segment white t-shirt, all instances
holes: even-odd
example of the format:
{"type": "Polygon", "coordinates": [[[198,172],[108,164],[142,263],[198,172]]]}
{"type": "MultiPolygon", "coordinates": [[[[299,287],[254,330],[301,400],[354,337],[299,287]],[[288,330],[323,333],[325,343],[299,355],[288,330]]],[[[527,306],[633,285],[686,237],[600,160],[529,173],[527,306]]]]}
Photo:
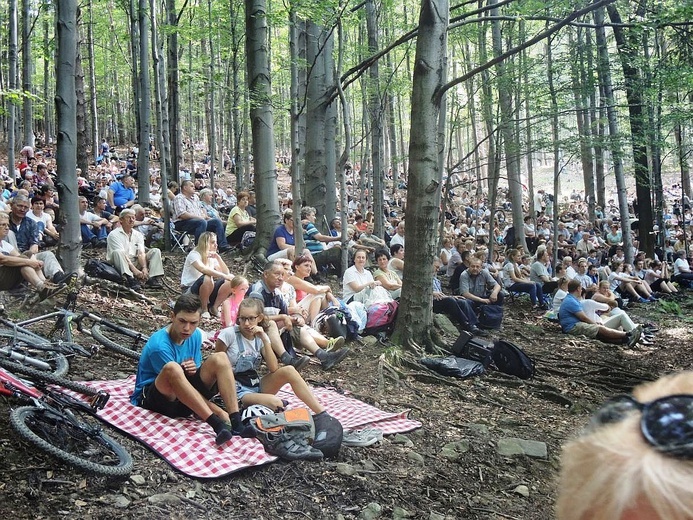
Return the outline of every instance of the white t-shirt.
{"type": "Polygon", "coordinates": [[[217,270],[216,259],[214,259],[213,265],[208,262],[204,262],[200,254],[197,250],[193,250],[187,255],[181,275],[181,286],[188,287],[192,285],[202,274],[193,264],[194,262],[199,261],[213,269],[217,270]]]}
{"type": "Polygon", "coordinates": [[[349,285],[352,282],[356,282],[360,285],[368,284],[374,281],[371,272],[364,268],[363,272],[359,273],[355,266],[350,266],[345,272],[343,276],[343,298],[346,302],[353,297],[356,293],[349,285]]]}
{"type": "Polygon", "coordinates": [[[593,321],[599,324],[603,322],[597,313],[597,311],[607,312],[610,308],[609,305],[597,301],[595,300],[587,299],[581,301],[581,305],[585,314],[593,321]]]}
{"type": "Polygon", "coordinates": [[[563,301],[568,294],[567,292],[559,288],[554,295],[552,300],[553,308],[553,312],[558,315],[560,307],[563,301]]]}
{"type": "Polygon", "coordinates": [[[5,240],[0,241],[0,253],[4,254],[8,254],[15,250],[15,248],[12,244],[5,240]]]}
{"type": "Polygon", "coordinates": [[[673,275],[676,276],[681,274],[685,272],[685,273],[690,272],[689,266],[687,260],[683,258],[679,258],[674,262],[673,269],[673,275]]]}

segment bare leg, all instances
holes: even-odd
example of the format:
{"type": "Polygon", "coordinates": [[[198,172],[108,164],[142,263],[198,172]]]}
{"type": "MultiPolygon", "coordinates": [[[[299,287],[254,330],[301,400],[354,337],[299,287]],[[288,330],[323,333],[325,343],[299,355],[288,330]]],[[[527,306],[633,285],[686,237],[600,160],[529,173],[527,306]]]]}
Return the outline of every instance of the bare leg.
{"type": "Polygon", "coordinates": [[[325,410],[312,392],[307,384],[293,366],[283,366],[274,372],[266,375],[262,378],[260,386],[263,393],[270,394],[276,394],[287,381],[291,386],[296,396],[302,401],[316,414],[323,412],[325,410]]]}
{"type": "MultiPolygon", "coordinates": [[[[226,353],[217,352],[210,355],[203,363],[200,370],[200,376],[205,385],[210,387],[216,382],[219,392],[229,414],[239,411],[235,380],[233,373],[233,369],[226,353]]],[[[220,414],[215,409],[215,413],[220,414]]]]}
{"type": "Polygon", "coordinates": [[[196,415],[204,420],[213,413],[207,401],[192,385],[188,380],[181,365],[172,361],[166,364],[155,380],[155,385],[158,391],[172,401],[176,399],[192,410],[196,415]]]}

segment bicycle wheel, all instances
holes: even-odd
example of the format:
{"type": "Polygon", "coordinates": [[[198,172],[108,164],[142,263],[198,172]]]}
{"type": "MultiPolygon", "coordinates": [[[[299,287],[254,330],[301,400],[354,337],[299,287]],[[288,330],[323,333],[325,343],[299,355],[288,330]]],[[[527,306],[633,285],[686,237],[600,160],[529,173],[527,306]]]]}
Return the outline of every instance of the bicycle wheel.
{"type": "Polygon", "coordinates": [[[42,372],[48,372],[58,376],[63,376],[68,372],[69,366],[68,359],[62,354],[51,349],[50,343],[44,339],[40,341],[33,337],[7,329],[0,329],[0,357],[13,361],[16,363],[28,366],[42,372]]]}
{"type": "Polygon", "coordinates": [[[113,328],[106,324],[102,323],[97,323],[92,326],[91,332],[93,337],[106,348],[138,361],[140,357],[140,352],[134,349],[141,349],[144,344],[148,341],[149,336],[119,326],[118,329],[113,328]]]}
{"type": "Polygon", "coordinates": [[[83,384],[72,381],[55,374],[34,369],[30,367],[13,361],[6,358],[0,357],[0,366],[8,370],[13,373],[25,376],[35,383],[42,381],[60,386],[69,389],[87,396],[93,396],[97,394],[97,390],[83,384]]]}
{"type": "MultiPolygon", "coordinates": [[[[76,422],[59,412],[37,407],[26,406],[11,410],[10,417],[11,425],[21,437],[43,450],[85,472],[110,477],[126,477],[132,472],[133,463],[130,454],[119,444],[101,431],[101,426],[82,421],[81,413],[75,414],[76,422]]],[[[93,418],[88,419],[93,422],[97,420],[93,418]]]]}

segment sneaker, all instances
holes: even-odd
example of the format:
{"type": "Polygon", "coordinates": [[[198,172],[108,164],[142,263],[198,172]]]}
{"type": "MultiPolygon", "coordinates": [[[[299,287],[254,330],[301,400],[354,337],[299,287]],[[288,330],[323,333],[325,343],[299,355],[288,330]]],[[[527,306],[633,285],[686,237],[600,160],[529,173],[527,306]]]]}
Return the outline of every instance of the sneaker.
{"type": "Polygon", "coordinates": [[[342,444],[346,446],[365,447],[372,445],[383,440],[383,431],[376,429],[367,428],[362,430],[356,430],[344,432],[343,437],[342,444]]]}
{"type": "Polygon", "coordinates": [[[290,362],[288,364],[292,366],[298,371],[299,371],[309,363],[310,359],[306,356],[296,356],[291,358],[290,362]]]}
{"type": "Polygon", "coordinates": [[[40,300],[44,300],[49,298],[60,294],[64,292],[68,289],[68,285],[66,283],[56,284],[58,285],[46,281],[43,286],[39,291],[40,300]]]}
{"type": "Polygon", "coordinates": [[[145,284],[146,288],[153,288],[158,289],[162,288],[162,283],[159,275],[155,277],[149,278],[145,284]]]}
{"type": "Polygon", "coordinates": [[[53,275],[52,280],[56,285],[60,285],[62,283],[70,283],[72,280],[77,278],[77,273],[70,273],[58,272],[53,275]]]}
{"type": "Polygon", "coordinates": [[[306,437],[299,432],[291,434],[286,432],[275,434],[269,432],[257,431],[257,437],[263,445],[266,452],[289,461],[300,460],[318,461],[323,459],[323,453],[309,445],[306,437]]]}
{"type": "Polygon", "coordinates": [[[641,297],[637,300],[639,304],[640,303],[647,303],[650,301],[646,299],[645,299],[641,297]]]}
{"type": "Polygon", "coordinates": [[[484,337],[489,335],[489,333],[484,330],[483,330],[476,326],[472,326],[469,330],[470,333],[475,336],[480,336],[484,337]]]}
{"type": "Polygon", "coordinates": [[[218,318],[216,319],[220,318],[221,315],[218,308],[216,308],[212,305],[211,305],[209,306],[208,307],[208,311],[211,317],[218,318]]]}
{"type": "Polygon", "coordinates": [[[327,346],[323,349],[329,352],[332,351],[336,351],[341,350],[344,346],[345,342],[345,338],[341,336],[336,337],[338,338],[329,338],[327,346]]]}
{"type": "Polygon", "coordinates": [[[653,295],[651,295],[648,299],[648,301],[653,302],[655,302],[659,300],[660,299],[653,295]]]}
{"type": "Polygon", "coordinates": [[[638,326],[630,332],[630,336],[626,336],[628,339],[627,344],[629,348],[631,348],[637,344],[641,337],[642,330],[640,326],[638,326]]]}
{"type": "Polygon", "coordinates": [[[211,319],[211,316],[209,312],[207,311],[206,311],[201,314],[201,319],[205,319],[206,320],[211,319]]]}
{"type": "Polygon", "coordinates": [[[327,352],[327,357],[321,361],[322,368],[325,370],[329,370],[342,361],[349,353],[349,348],[341,348],[343,349],[333,352],[327,352]]]}

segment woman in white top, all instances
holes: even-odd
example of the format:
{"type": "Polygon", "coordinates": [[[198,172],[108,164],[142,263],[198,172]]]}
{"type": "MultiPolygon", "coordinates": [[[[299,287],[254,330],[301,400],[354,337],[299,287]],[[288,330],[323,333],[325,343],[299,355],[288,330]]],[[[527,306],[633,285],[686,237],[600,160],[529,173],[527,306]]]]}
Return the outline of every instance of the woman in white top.
{"type": "Polygon", "coordinates": [[[182,291],[189,291],[199,296],[202,304],[202,318],[209,319],[212,315],[217,318],[220,316],[219,307],[234,291],[231,282],[235,276],[229,270],[217,251],[217,238],[214,232],[203,232],[198,241],[197,246],[187,255],[181,276],[182,291]]]}
{"type": "Polygon", "coordinates": [[[362,301],[366,298],[366,289],[373,288],[381,285],[380,282],[376,282],[370,272],[365,269],[366,259],[366,253],[362,250],[357,250],[354,256],[354,265],[348,268],[343,275],[343,300],[348,303],[353,300],[362,301]]]}

